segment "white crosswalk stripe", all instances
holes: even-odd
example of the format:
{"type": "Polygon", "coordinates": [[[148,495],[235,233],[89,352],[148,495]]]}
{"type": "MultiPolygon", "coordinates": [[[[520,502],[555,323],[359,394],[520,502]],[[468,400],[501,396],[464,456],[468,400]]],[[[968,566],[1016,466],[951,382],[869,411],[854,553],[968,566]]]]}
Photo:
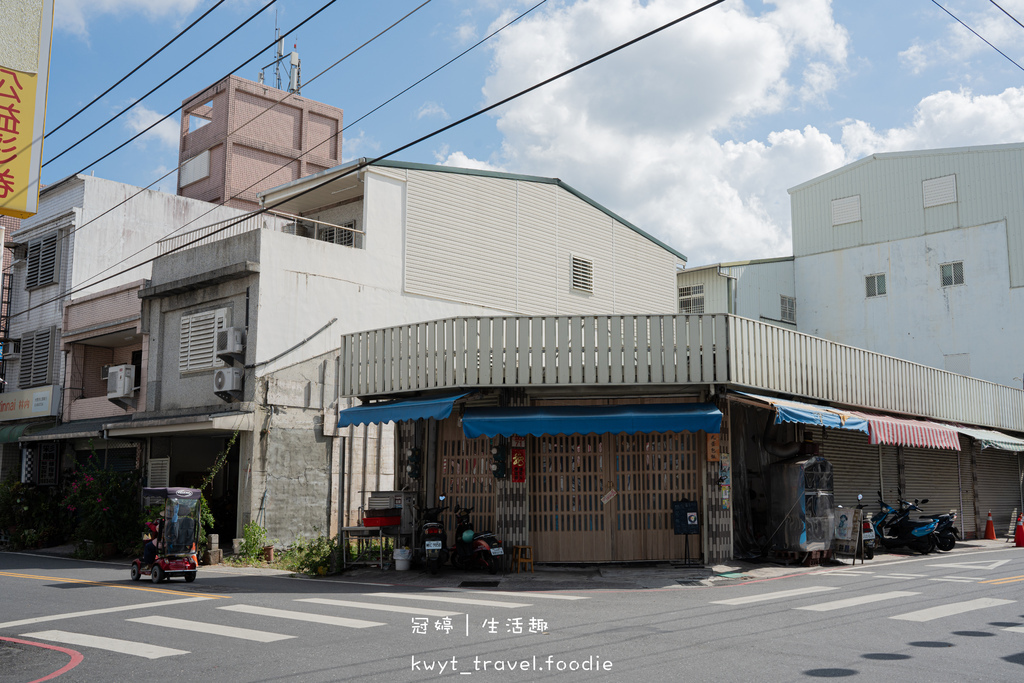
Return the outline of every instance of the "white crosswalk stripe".
{"type": "Polygon", "coordinates": [[[567,600],[571,601],[591,599],[587,596],[579,596],[547,593],[545,592],[526,592],[504,591],[482,590],[472,590],[457,588],[449,588],[435,588],[429,590],[440,592],[463,593],[490,595],[496,595],[535,599],[567,600]]]}
{"type": "Polygon", "coordinates": [[[218,609],[249,614],[316,623],[354,628],[365,628],[384,625],[384,622],[376,622],[303,612],[262,607],[242,604],[243,605],[231,605],[219,607],[218,609]]]}
{"type": "Polygon", "coordinates": [[[837,587],[811,586],[805,588],[780,591],[717,601],[713,601],[712,604],[733,605],[739,605],[805,595],[827,591],[838,590],[837,587]]]}
{"type": "Polygon", "coordinates": [[[990,598],[978,598],[978,599],[938,606],[908,613],[889,617],[891,619],[920,622],[924,622],[967,612],[1014,603],[1014,600],[990,598]]]}
{"type": "Polygon", "coordinates": [[[917,592],[894,591],[890,592],[865,595],[812,605],[794,608],[796,609],[811,611],[829,611],[877,602],[918,595],[917,592]]]}
{"type": "Polygon", "coordinates": [[[78,633],[55,630],[21,634],[22,637],[32,638],[70,645],[99,649],[151,659],[155,659],[178,655],[189,654],[188,651],[152,645],[144,643],[78,633]]]}
{"type": "Polygon", "coordinates": [[[132,618],[127,621],[155,626],[228,637],[266,643],[292,638],[296,636],[267,632],[244,628],[159,616],[148,616],[146,617],[132,618]]]}
{"type": "Polygon", "coordinates": [[[303,598],[295,601],[317,604],[373,610],[410,614],[424,616],[434,616],[441,617],[463,613],[455,610],[441,610],[416,607],[342,600],[325,598],[303,598]]]}
{"type": "Polygon", "coordinates": [[[477,605],[490,607],[511,608],[531,607],[531,603],[519,603],[477,599],[473,598],[461,598],[449,597],[450,594],[432,594],[428,595],[403,593],[370,593],[362,595],[367,598],[384,598],[404,600],[414,600],[444,602],[459,605],[477,605]]]}
{"type": "Polygon", "coordinates": [[[861,576],[874,575],[875,572],[859,570],[824,570],[820,571],[810,572],[810,575],[819,576],[831,576],[835,577],[854,576],[861,576]]]}

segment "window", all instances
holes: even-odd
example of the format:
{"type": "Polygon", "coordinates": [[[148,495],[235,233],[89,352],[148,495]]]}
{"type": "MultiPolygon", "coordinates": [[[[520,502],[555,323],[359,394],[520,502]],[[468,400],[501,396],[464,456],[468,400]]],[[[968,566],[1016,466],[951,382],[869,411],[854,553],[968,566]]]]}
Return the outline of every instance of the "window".
{"type": "Polygon", "coordinates": [[[179,353],[179,370],[183,372],[221,367],[225,364],[216,357],[216,334],[227,327],[228,310],[223,308],[182,316],[180,326],[179,353]]]}
{"type": "Polygon", "coordinates": [[[924,208],[932,207],[957,202],[956,183],[956,175],[949,175],[943,177],[926,180],[922,182],[923,200],[924,208]]]}
{"type": "Polygon", "coordinates": [[[861,204],[859,195],[855,195],[850,197],[833,200],[831,203],[832,225],[834,226],[861,221],[861,204]]]}
{"type": "Polygon", "coordinates": [[[19,388],[27,388],[52,384],[51,364],[53,353],[53,343],[56,336],[54,326],[35,331],[24,335],[20,341],[21,353],[20,357],[19,388]]]}
{"type": "Polygon", "coordinates": [[[39,452],[38,466],[36,474],[37,478],[36,482],[40,485],[57,485],[58,461],[58,457],[56,444],[52,443],[45,443],[40,445],[39,452]]]}
{"type": "Polygon", "coordinates": [[[141,376],[142,350],[137,350],[132,352],[131,357],[131,365],[135,366],[134,379],[134,384],[133,389],[139,389],[141,386],[141,376]]]}
{"type": "Polygon", "coordinates": [[[572,256],[572,289],[593,293],[593,268],[592,261],[572,256]]]}
{"type": "Polygon", "coordinates": [[[795,297],[792,297],[781,295],[781,310],[780,319],[784,322],[796,324],[796,301],[795,297]]]}
{"type": "Polygon", "coordinates": [[[50,284],[57,282],[59,259],[59,233],[55,231],[43,238],[29,242],[27,248],[26,290],[50,284]]]}
{"type": "Polygon", "coordinates": [[[181,166],[179,173],[179,187],[184,187],[198,181],[209,177],[210,173],[210,154],[209,150],[205,150],[199,154],[185,161],[181,166]]]}
{"type": "Polygon", "coordinates": [[[704,314],[704,284],[695,285],[679,287],[679,312],[682,314],[704,314]]]}
{"type": "Polygon", "coordinates": [[[942,287],[947,287],[964,284],[963,262],[959,261],[940,265],[940,278],[942,287]]]}
{"type": "Polygon", "coordinates": [[[886,294],[886,279],[884,274],[874,274],[866,277],[866,296],[869,298],[883,296],[886,294]]]}
{"type": "Polygon", "coordinates": [[[352,247],[356,245],[356,233],[352,231],[356,229],[356,221],[350,221],[338,227],[321,225],[317,229],[316,238],[319,240],[342,246],[352,247]]]}

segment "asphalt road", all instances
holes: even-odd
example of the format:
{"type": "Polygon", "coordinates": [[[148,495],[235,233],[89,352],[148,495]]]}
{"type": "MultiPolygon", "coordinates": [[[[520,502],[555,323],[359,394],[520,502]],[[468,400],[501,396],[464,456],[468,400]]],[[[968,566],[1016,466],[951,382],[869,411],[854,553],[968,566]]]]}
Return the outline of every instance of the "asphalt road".
{"type": "Polygon", "coordinates": [[[461,678],[489,681],[784,681],[823,678],[947,681],[1021,681],[1024,671],[1024,549],[997,548],[821,569],[751,580],[722,580],[711,586],[684,586],[668,580],[663,588],[616,588],[614,583],[554,591],[506,590],[506,581],[497,589],[453,589],[422,574],[400,584],[383,581],[316,580],[219,568],[201,570],[196,583],[131,583],[125,566],[15,553],[0,553],[0,681],[352,681],[418,681],[461,678]]]}

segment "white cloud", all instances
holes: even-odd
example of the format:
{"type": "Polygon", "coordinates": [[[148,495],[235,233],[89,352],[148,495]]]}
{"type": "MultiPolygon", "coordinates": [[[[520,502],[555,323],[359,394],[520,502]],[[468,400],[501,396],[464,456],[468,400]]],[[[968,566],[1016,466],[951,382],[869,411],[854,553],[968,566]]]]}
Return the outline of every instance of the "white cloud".
{"type": "MultiPolygon", "coordinates": [[[[176,116],[161,121],[151,130],[141,136],[137,142],[143,144],[155,143],[162,147],[178,151],[180,139],[180,124],[176,116]]],[[[125,127],[134,135],[147,128],[162,118],[162,115],[144,105],[137,105],[125,115],[125,127]]]]}
{"type": "Polygon", "coordinates": [[[899,60],[910,70],[912,74],[917,75],[921,73],[930,66],[931,62],[925,46],[916,43],[904,51],[898,53],[899,60]]]}
{"type": "Polygon", "coordinates": [[[342,162],[346,163],[364,156],[368,157],[375,156],[381,151],[381,145],[379,141],[373,138],[368,137],[364,129],[360,129],[357,135],[346,135],[343,141],[342,162]]]}
{"type": "Polygon", "coordinates": [[[868,123],[861,121],[849,121],[843,126],[842,143],[853,158],[859,158],[877,152],[992,144],[1015,140],[1024,140],[1024,121],[1019,114],[1024,108],[1024,88],[1010,88],[996,95],[986,96],[974,96],[967,89],[959,92],[943,91],[926,97],[917,105],[913,122],[905,127],[878,132],[868,123]]]}
{"type": "Polygon", "coordinates": [[[474,159],[459,151],[455,152],[449,152],[448,146],[444,146],[434,155],[438,165],[497,172],[501,172],[506,169],[484,161],[474,159]]]}
{"type": "Polygon", "coordinates": [[[65,31],[84,38],[88,38],[88,24],[102,15],[109,14],[142,13],[153,19],[171,17],[181,19],[192,11],[205,0],[55,0],[54,20],[56,29],[65,31]]]}
{"type": "Polygon", "coordinates": [[[442,106],[435,102],[430,101],[424,103],[416,113],[416,118],[419,119],[426,117],[440,116],[444,120],[449,120],[450,116],[442,106]]]}
{"type": "MultiPolygon", "coordinates": [[[[832,20],[829,0],[802,0],[774,5],[775,9],[756,17],[738,3],[719,6],[500,109],[497,125],[505,137],[502,160],[488,162],[526,173],[558,177],[688,255],[692,264],[789,253],[789,201],[786,189],[847,161],[842,147],[814,127],[773,133],[764,141],[718,142],[725,131],[739,130],[761,115],[778,113],[808,101],[823,104],[846,67],[849,35],[832,20]]],[[[500,36],[484,92],[488,101],[495,101],[693,10],[699,3],[653,0],[642,5],[628,0],[581,0],[530,18],[500,36]]],[[[447,155],[446,163],[459,163],[457,152],[447,155]]]]}
{"type": "MultiPolygon", "coordinates": [[[[976,3],[971,7],[949,7],[950,12],[975,32],[973,33],[940,8],[932,8],[940,19],[948,24],[944,34],[941,38],[923,43],[916,41],[905,51],[898,54],[915,75],[921,73],[925,68],[941,64],[966,75],[971,73],[971,59],[980,55],[995,54],[987,41],[1019,63],[1023,55],[1020,50],[1020,26],[1009,16],[991,3],[976,3]]],[[[1000,0],[999,6],[1015,17],[1024,16],[1024,0],[1000,0]]]]}

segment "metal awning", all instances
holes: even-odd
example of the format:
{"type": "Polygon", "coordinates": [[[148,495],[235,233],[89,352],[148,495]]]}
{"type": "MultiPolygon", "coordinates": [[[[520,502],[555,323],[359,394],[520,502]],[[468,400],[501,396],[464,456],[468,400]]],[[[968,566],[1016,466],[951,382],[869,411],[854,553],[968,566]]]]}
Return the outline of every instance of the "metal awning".
{"type": "Polygon", "coordinates": [[[784,422],[817,425],[837,429],[844,429],[869,433],[868,423],[866,419],[849,411],[845,411],[831,407],[809,404],[791,400],[765,396],[744,392],[732,392],[754,400],[750,402],[763,404],[774,409],[776,413],[775,424],[779,424],[784,422]]]}
{"type": "Polygon", "coordinates": [[[905,446],[955,450],[960,451],[958,432],[949,425],[930,421],[893,417],[855,412],[855,414],[868,420],[870,444],[900,445],[905,446]]]}
{"type": "Polygon", "coordinates": [[[17,443],[26,429],[32,425],[28,424],[18,424],[0,427],[0,443],[17,443]]]}
{"type": "Polygon", "coordinates": [[[497,408],[467,408],[462,419],[463,430],[467,438],[521,435],[540,435],[607,433],[696,432],[719,433],[723,414],[714,405],[706,403],[679,403],[673,404],[586,405],[497,408]]]}
{"type": "Polygon", "coordinates": [[[971,428],[955,425],[952,427],[958,432],[970,437],[981,444],[981,448],[993,448],[1015,452],[1019,452],[1024,451],[1024,440],[1019,439],[996,431],[978,428],[971,428]]]}
{"type": "Polygon", "coordinates": [[[473,392],[461,392],[461,393],[400,400],[356,406],[339,411],[338,428],[371,423],[383,423],[430,418],[441,420],[450,416],[455,402],[473,392]]]}

